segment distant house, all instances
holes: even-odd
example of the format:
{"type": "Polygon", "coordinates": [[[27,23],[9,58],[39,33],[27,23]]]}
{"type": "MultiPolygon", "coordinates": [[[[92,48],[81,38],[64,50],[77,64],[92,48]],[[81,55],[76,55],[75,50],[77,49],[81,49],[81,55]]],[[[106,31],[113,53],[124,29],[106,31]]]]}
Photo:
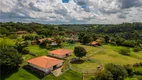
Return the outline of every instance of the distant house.
{"type": "Polygon", "coordinates": [[[20,31],[22,30],[15,32],[18,34],[27,34],[29,32],[25,31],[20,31]]]}
{"type": "Polygon", "coordinates": [[[102,45],[98,42],[94,41],[93,42],[92,41],[90,45],[93,46],[98,46],[102,45]]]}
{"type": "Polygon", "coordinates": [[[48,38],[41,38],[43,39],[38,39],[39,43],[45,42],[44,41],[48,38]]]}
{"type": "Polygon", "coordinates": [[[58,44],[51,38],[43,38],[41,39],[31,41],[31,43],[32,45],[39,44],[45,41],[46,40],[50,41],[48,43],[48,45],[53,46],[58,44]]]}
{"type": "Polygon", "coordinates": [[[56,49],[58,50],[49,51],[48,55],[51,56],[59,58],[65,58],[71,55],[72,55],[72,50],[62,49],[56,49]]]}
{"type": "Polygon", "coordinates": [[[61,60],[49,57],[45,56],[41,56],[41,57],[34,58],[27,61],[28,65],[34,69],[44,72],[46,74],[47,74],[56,69],[60,67],[62,67],[63,63],[63,60],[61,60]]]}
{"type": "Polygon", "coordinates": [[[57,44],[54,39],[50,38],[47,38],[48,42],[49,40],[48,45],[51,46],[56,46],[57,44]]]}
{"type": "Polygon", "coordinates": [[[46,40],[46,38],[42,38],[44,39],[40,39],[31,41],[31,43],[32,45],[39,44],[46,40]]]}
{"type": "Polygon", "coordinates": [[[71,43],[78,42],[78,39],[74,38],[66,38],[65,37],[64,42],[71,42],[69,43],[73,42],[71,43]]]}
{"type": "Polygon", "coordinates": [[[55,41],[51,38],[47,38],[48,41],[55,41]]]}

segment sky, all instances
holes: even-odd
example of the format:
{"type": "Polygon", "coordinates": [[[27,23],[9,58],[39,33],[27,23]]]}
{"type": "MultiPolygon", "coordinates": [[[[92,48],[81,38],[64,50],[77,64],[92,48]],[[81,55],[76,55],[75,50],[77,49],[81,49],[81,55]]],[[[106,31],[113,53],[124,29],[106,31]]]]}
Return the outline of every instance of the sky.
{"type": "Polygon", "coordinates": [[[16,22],[34,22],[48,24],[117,24],[125,22],[142,22],[142,0],[0,0],[0,22],[7,22],[11,21],[16,22]]]}

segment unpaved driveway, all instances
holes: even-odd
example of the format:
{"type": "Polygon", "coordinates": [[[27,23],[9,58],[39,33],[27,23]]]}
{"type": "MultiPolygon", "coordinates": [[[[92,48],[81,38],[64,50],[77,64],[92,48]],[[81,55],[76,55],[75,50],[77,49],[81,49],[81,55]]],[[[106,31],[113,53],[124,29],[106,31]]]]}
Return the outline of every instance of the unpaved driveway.
{"type": "Polygon", "coordinates": [[[63,67],[61,67],[57,69],[53,71],[52,70],[53,75],[57,77],[58,76],[62,74],[62,70],[61,72],[62,68],[63,67]]]}

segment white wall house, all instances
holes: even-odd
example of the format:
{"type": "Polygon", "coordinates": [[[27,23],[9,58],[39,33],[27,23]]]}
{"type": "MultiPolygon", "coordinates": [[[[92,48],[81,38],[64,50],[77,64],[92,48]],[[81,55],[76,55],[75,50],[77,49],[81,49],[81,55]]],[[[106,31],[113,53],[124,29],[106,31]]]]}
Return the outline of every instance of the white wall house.
{"type": "Polygon", "coordinates": [[[34,58],[30,60],[27,61],[29,66],[33,67],[37,69],[46,73],[47,74],[54,70],[55,69],[61,67],[63,64],[63,60],[61,60],[49,57],[45,56],[41,56],[41,57],[34,58]]]}
{"type": "Polygon", "coordinates": [[[72,55],[72,50],[62,49],[58,49],[56,50],[50,51],[49,50],[48,55],[51,56],[59,58],[65,58],[72,55]]]}

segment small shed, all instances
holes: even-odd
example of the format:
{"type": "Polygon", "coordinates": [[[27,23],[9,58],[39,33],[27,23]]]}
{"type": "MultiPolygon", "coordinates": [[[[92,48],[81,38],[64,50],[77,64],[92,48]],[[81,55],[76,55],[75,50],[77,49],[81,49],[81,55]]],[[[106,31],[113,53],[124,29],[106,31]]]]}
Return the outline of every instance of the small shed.
{"type": "Polygon", "coordinates": [[[99,46],[102,45],[98,42],[94,41],[89,45],[94,46],[99,46]]]}

